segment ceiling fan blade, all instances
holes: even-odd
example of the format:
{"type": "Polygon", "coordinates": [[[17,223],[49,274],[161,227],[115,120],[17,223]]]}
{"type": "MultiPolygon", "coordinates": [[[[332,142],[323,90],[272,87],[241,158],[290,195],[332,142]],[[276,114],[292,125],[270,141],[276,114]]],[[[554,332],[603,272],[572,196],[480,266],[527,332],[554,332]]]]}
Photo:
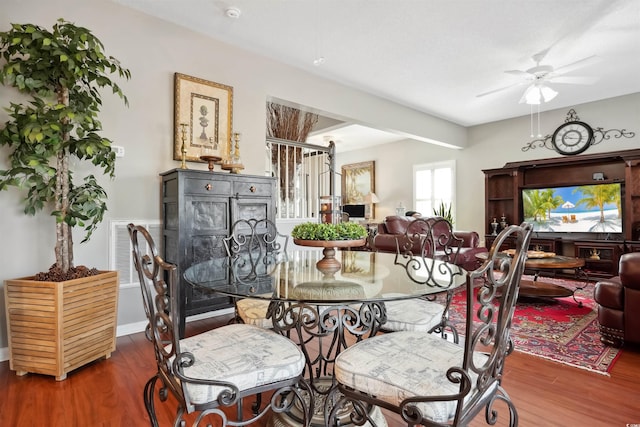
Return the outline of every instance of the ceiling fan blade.
{"type": "Polygon", "coordinates": [[[506,70],[505,73],[518,76],[525,77],[531,77],[531,74],[525,71],[519,70],[506,70]]]}
{"type": "Polygon", "coordinates": [[[545,49],[533,55],[532,55],[531,59],[537,64],[540,64],[544,59],[548,53],[551,48],[552,47],[549,47],[545,49]]]}
{"type": "Polygon", "coordinates": [[[562,74],[570,72],[574,70],[588,65],[591,63],[597,62],[599,59],[597,55],[593,55],[582,59],[565,65],[557,68],[554,70],[554,74],[562,73],[562,74]]]}
{"type": "Polygon", "coordinates": [[[599,79],[595,77],[581,76],[567,76],[561,75],[563,76],[551,76],[546,79],[549,80],[554,83],[565,84],[590,85],[595,83],[599,79]]]}
{"type": "Polygon", "coordinates": [[[513,87],[519,86],[524,84],[528,82],[518,82],[510,85],[499,88],[486,92],[476,95],[476,97],[481,97],[492,94],[509,89],[513,87]]]}

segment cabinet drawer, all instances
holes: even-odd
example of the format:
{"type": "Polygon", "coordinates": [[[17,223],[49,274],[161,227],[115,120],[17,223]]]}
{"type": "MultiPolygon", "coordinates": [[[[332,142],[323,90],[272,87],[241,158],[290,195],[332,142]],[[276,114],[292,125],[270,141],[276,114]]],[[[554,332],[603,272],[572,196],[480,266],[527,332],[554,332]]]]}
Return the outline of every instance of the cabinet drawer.
{"type": "Polygon", "coordinates": [[[241,181],[237,181],[233,183],[233,193],[240,196],[271,196],[272,190],[272,182],[243,180],[241,181]]]}
{"type": "Polygon", "coordinates": [[[231,195],[231,183],[228,181],[215,180],[211,179],[185,178],[185,194],[220,195],[231,195]]]}

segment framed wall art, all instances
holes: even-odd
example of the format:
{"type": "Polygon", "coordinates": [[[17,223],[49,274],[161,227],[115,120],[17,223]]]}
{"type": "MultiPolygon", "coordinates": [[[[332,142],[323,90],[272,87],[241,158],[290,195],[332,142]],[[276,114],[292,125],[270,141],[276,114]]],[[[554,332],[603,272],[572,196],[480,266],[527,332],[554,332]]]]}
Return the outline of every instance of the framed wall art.
{"type": "Polygon", "coordinates": [[[374,217],[374,205],[366,203],[365,198],[368,195],[375,192],[375,161],[367,161],[358,163],[343,165],[341,169],[342,177],[341,184],[342,204],[364,204],[366,205],[368,217],[374,217]]]}
{"type": "Polygon", "coordinates": [[[200,155],[218,156],[226,159],[231,142],[232,125],[233,87],[178,73],[174,74],[174,143],[173,156],[174,160],[181,160],[183,136],[185,140],[186,155],[185,160],[193,162],[201,162],[200,155]]]}

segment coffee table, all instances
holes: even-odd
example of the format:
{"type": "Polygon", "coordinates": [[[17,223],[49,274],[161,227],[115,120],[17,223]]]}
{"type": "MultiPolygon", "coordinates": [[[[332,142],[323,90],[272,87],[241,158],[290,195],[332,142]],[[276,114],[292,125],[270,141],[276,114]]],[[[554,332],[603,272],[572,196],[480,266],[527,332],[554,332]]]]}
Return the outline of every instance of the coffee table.
{"type": "MultiPolygon", "coordinates": [[[[528,258],[525,263],[525,268],[531,270],[535,270],[533,280],[521,280],[519,296],[523,297],[542,298],[559,298],[572,296],[581,308],[582,302],[577,300],[575,296],[575,291],[584,289],[589,281],[588,275],[582,268],[586,264],[584,259],[558,255],[539,258],[528,258]],[[582,286],[578,287],[574,290],[563,286],[548,282],[538,281],[541,271],[550,270],[562,270],[564,269],[570,269],[574,270],[574,277],[584,282],[582,286]]],[[[482,261],[487,260],[488,252],[476,254],[476,258],[482,261]]],[[[509,255],[504,254],[505,257],[509,255]]]]}

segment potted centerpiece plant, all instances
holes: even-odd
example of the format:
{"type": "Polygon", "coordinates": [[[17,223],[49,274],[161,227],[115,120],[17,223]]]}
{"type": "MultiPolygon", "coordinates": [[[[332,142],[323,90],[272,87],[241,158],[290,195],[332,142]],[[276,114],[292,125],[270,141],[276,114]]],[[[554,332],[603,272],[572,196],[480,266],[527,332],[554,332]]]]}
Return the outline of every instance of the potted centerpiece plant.
{"type": "Polygon", "coordinates": [[[0,82],[22,94],[18,99],[25,102],[11,102],[6,109],[9,119],[0,129],[0,146],[7,155],[7,169],[0,169],[0,191],[14,186],[25,191],[24,211],[28,216],[47,209],[55,219],[55,263],[49,270],[27,278],[6,281],[5,288],[10,340],[11,368],[19,373],[36,372],[55,375],[62,380],[68,371],[101,356],[108,356],[115,347],[115,321],[118,283],[117,272],[101,272],[93,268],[74,266],[72,227],[81,226],[85,232],[83,242],[88,240],[103,218],[106,210],[106,193],[92,173],[83,177],[83,182],[76,182],[81,172],[71,170],[71,160],[91,163],[102,174],[114,178],[115,159],[110,140],[100,135],[101,123],[98,118],[102,101],[99,89],[108,88],[127,104],[127,100],[117,83],[110,78],[112,74],[129,80],[131,71],[122,67],[117,59],[105,54],[103,44],[87,29],[59,18],[51,30],[32,24],[12,24],[8,31],[0,32],[0,82]],[[43,346],[22,358],[15,357],[16,346],[25,338],[13,339],[21,333],[14,323],[22,322],[22,329],[30,328],[33,335],[56,319],[38,318],[33,312],[50,313],[52,308],[44,306],[51,300],[42,295],[51,291],[56,315],[71,310],[76,320],[63,321],[73,323],[75,331],[60,330],[55,334],[48,328],[44,335],[59,336],[59,341],[67,341],[64,352],[71,342],[82,345],[86,355],[72,361],[58,360],[60,342],[55,343],[55,352],[44,354],[43,346]],[[46,369],[47,359],[56,358],[55,369],[46,369]],[[102,326],[91,330],[92,319],[99,319],[102,326]],[[113,342],[105,347],[99,343],[108,337],[113,342]],[[34,304],[27,310],[25,297],[34,304]],[[88,299],[95,305],[95,311],[86,303],[88,299]],[[86,319],[80,313],[89,313],[86,319]]]}
{"type": "Polygon", "coordinates": [[[367,232],[366,228],[359,224],[351,222],[344,222],[335,224],[327,223],[318,223],[308,222],[295,225],[291,233],[292,238],[298,240],[311,240],[334,241],[359,240],[363,239],[367,236],[367,232]]]}
{"type": "Polygon", "coordinates": [[[319,270],[327,274],[334,273],[340,269],[341,265],[339,261],[335,258],[335,248],[339,248],[360,247],[365,245],[367,233],[366,228],[359,224],[350,222],[344,222],[335,224],[329,223],[318,223],[308,222],[295,225],[292,230],[291,235],[295,244],[303,246],[323,247],[323,258],[316,264],[319,270]]]}

